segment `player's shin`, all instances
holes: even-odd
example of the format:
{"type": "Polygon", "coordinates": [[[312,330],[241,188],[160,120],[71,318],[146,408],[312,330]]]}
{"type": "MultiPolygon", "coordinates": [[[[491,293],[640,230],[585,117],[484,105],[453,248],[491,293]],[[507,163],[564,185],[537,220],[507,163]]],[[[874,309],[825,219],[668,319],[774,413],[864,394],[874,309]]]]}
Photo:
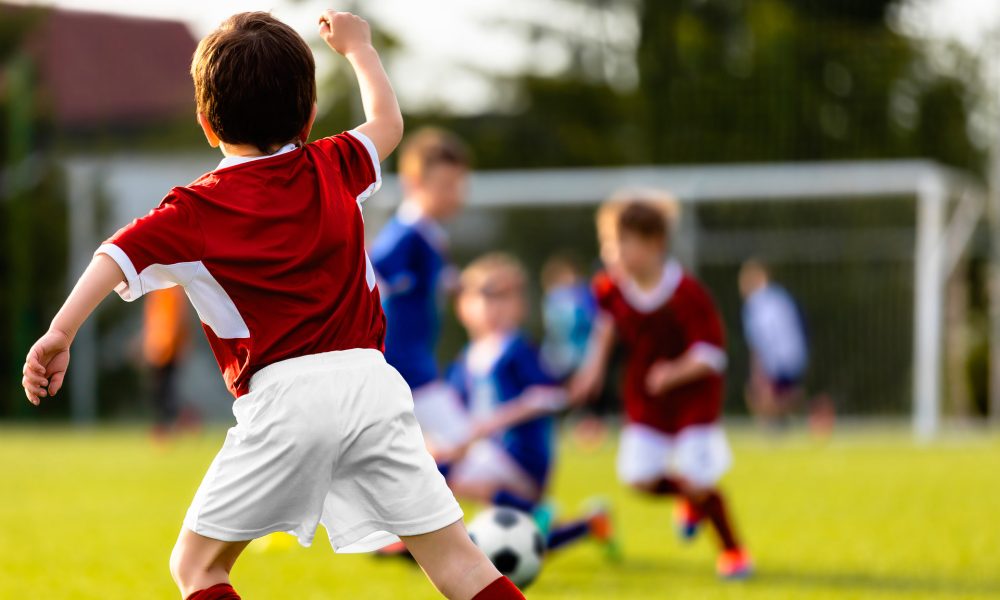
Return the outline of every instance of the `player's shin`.
{"type": "Polygon", "coordinates": [[[724,499],[718,491],[713,490],[704,494],[697,503],[698,510],[709,519],[719,536],[720,542],[725,550],[734,550],[739,549],[740,545],[730,520],[724,499]]]}

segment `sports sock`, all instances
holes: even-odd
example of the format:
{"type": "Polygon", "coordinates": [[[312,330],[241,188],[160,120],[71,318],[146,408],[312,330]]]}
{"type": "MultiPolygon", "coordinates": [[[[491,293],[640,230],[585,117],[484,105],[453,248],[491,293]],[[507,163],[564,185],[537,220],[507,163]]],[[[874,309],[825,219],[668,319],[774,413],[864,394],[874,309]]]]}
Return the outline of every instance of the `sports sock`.
{"type": "Polygon", "coordinates": [[[729,519],[724,500],[718,491],[711,491],[699,502],[694,503],[698,510],[709,519],[716,530],[724,549],[729,550],[739,549],[739,545],[729,519]]]}
{"type": "Polygon", "coordinates": [[[494,495],[492,501],[494,505],[503,507],[512,508],[523,512],[530,513],[534,510],[535,503],[504,490],[499,490],[494,495]]]}
{"type": "Polygon", "coordinates": [[[187,600],[241,600],[241,598],[230,584],[226,583],[220,583],[203,590],[197,591],[188,596],[187,600]]]}
{"type": "Polygon", "coordinates": [[[678,484],[677,480],[669,477],[662,477],[651,486],[648,491],[655,495],[677,495],[681,493],[681,486],[678,484]]]}
{"type": "Polygon", "coordinates": [[[507,577],[501,576],[476,594],[472,600],[524,600],[524,596],[520,591],[507,577]]]}
{"type": "Polygon", "coordinates": [[[584,537],[590,532],[590,527],[587,520],[580,520],[557,526],[551,531],[548,537],[547,546],[547,550],[554,550],[559,548],[584,537]]]}

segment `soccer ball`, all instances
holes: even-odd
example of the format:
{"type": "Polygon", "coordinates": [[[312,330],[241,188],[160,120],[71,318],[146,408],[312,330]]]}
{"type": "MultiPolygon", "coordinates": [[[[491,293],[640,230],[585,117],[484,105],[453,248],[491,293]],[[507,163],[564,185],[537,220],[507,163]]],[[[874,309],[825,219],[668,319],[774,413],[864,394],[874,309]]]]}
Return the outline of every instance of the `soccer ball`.
{"type": "Polygon", "coordinates": [[[546,545],[539,529],[530,515],[510,508],[495,507],[486,510],[477,515],[468,526],[470,536],[501,573],[506,576],[518,587],[524,588],[531,584],[540,572],[546,545]]]}

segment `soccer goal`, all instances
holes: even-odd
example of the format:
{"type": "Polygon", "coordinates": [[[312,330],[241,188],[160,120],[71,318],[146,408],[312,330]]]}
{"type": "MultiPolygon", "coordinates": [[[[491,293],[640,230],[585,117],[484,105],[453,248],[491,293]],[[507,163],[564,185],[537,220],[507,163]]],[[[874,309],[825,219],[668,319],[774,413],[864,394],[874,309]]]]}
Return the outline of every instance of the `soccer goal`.
{"type": "MultiPolygon", "coordinates": [[[[576,233],[555,242],[563,247],[594,235],[588,222],[571,219],[572,210],[591,209],[621,187],[650,187],[668,190],[681,201],[683,212],[675,246],[683,261],[709,285],[725,317],[730,333],[731,372],[727,406],[741,405],[748,360],[742,339],[737,274],[740,264],[752,255],[768,263],[776,280],[790,290],[802,306],[810,335],[813,358],[809,383],[814,392],[828,392],[842,414],[861,417],[911,416],[914,434],[923,440],[939,431],[943,415],[969,414],[973,401],[966,370],[978,331],[969,331],[970,271],[989,255],[984,232],[986,193],[974,180],[960,173],[926,161],[882,161],[706,166],[539,170],[475,173],[471,184],[470,211],[474,222],[502,222],[510,211],[540,211],[536,219],[551,225],[551,237],[560,238],[559,221],[571,222],[576,233]]],[[[400,195],[390,179],[371,207],[388,209],[400,195]]],[[[516,226],[503,239],[516,238],[516,226]]],[[[455,232],[461,242],[461,222],[455,232]]]]}

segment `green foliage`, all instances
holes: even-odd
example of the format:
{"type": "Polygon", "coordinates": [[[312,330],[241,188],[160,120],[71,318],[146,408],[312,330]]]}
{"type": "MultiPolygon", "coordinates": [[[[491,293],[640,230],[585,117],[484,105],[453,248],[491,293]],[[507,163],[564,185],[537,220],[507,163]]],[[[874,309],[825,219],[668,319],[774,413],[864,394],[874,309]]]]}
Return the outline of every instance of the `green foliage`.
{"type": "MultiPolygon", "coordinates": [[[[443,120],[467,137],[476,149],[480,167],[587,166],[632,163],[679,163],[863,158],[926,157],[975,171],[981,169],[982,153],[972,143],[966,130],[969,98],[975,93],[966,82],[930,75],[919,47],[887,26],[886,16],[894,3],[887,1],[820,2],[813,0],[711,0],[664,2],[649,0],[635,4],[639,38],[632,58],[639,74],[636,86],[624,90],[592,75],[594,71],[572,61],[562,76],[542,80],[528,75],[515,81],[521,101],[513,113],[443,120]]],[[[531,37],[550,35],[577,55],[584,46],[587,52],[622,52],[578,40],[574,34],[526,24],[531,37]]],[[[606,8],[605,3],[577,1],[599,11],[606,8]]]]}

